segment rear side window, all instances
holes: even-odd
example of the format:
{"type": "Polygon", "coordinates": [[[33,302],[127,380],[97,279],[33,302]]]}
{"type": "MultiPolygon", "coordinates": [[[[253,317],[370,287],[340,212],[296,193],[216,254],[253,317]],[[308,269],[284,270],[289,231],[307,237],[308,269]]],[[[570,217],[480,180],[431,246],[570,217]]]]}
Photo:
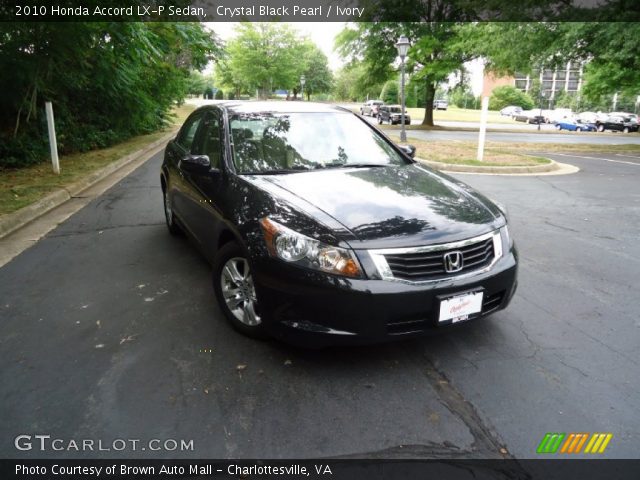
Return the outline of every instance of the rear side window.
{"type": "Polygon", "coordinates": [[[181,130],[176,141],[177,143],[188,151],[191,152],[194,139],[202,118],[202,114],[197,114],[192,116],[186,121],[181,130]]]}

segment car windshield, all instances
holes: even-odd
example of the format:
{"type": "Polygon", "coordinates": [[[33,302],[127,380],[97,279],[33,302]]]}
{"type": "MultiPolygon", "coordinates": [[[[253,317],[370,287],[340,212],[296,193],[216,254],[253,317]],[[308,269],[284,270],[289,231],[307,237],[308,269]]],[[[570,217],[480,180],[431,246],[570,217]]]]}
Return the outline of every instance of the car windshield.
{"type": "Polygon", "coordinates": [[[382,137],[355,116],[348,113],[282,113],[260,112],[259,113],[233,114],[230,119],[230,126],[233,143],[233,159],[237,172],[241,174],[282,173],[325,168],[333,168],[353,166],[371,166],[404,165],[405,161],[382,137]]]}
{"type": "Polygon", "coordinates": [[[395,113],[401,113],[401,108],[397,107],[392,107],[388,110],[390,110],[390,112],[395,113]]]}

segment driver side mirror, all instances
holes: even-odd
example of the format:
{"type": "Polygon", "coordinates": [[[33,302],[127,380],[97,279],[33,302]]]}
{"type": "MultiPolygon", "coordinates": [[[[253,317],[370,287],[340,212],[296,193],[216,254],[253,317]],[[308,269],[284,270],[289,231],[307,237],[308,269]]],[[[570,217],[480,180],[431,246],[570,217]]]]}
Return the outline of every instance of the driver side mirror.
{"type": "Polygon", "coordinates": [[[190,155],[192,154],[186,156],[180,161],[179,168],[187,172],[194,173],[206,173],[210,170],[211,166],[210,160],[207,155],[190,155]]]}
{"type": "Polygon", "coordinates": [[[407,154],[409,157],[414,158],[416,153],[416,147],[412,145],[399,145],[399,148],[403,150],[405,154],[407,154]]]}

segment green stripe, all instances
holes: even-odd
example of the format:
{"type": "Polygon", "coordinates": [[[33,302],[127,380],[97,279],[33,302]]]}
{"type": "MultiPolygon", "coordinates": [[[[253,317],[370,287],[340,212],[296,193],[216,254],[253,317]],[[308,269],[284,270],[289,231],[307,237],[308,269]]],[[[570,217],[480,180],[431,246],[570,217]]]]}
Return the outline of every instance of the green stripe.
{"type": "Polygon", "coordinates": [[[561,434],[557,434],[557,437],[555,443],[549,449],[548,453],[556,453],[556,452],[560,447],[566,435],[565,433],[559,433],[561,434]]]}
{"type": "Polygon", "coordinates": [[[538,454],[542,453],[546,453],[546,444],[552,435],[551,433],[546,433],[539,445],[537,449],[538,454]]]}
{"type": "Polygon", "coordinates": [[[550,453],[556,453],[566,435],[565,433],[546,433],[539,445],[537,449],[537,453],[541,454],[550,453]]]}

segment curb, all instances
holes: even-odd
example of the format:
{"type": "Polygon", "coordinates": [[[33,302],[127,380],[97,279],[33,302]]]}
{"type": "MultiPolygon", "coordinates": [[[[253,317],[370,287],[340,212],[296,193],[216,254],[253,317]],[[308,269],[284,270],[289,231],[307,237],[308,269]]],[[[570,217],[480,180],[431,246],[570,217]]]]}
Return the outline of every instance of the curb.
{"type": "Polygon", "coordinates": [[[551,172],[559,169],[560,167],[555,161],[551,160],[551,163],[531,166],[488,166],[484,167],[458,164],[451,164],[426,160],[427,159],[415,158],[420,162],[425,164],[430,167],[440,171],[467,173],[483,173],[506,174],[534,174],[551,172]]]}
{"type": "Polygon", "coordinates": [[[174,136],[177,129],[173,129],[164,136],[140,149],[113,162],[64,188],[59,188],[49,193],[39,200],[12,213],[0,216],[0,239],[1,239],[78,195],[88,188],[105,179],[110,175],[169,141],[174,136]]]}

